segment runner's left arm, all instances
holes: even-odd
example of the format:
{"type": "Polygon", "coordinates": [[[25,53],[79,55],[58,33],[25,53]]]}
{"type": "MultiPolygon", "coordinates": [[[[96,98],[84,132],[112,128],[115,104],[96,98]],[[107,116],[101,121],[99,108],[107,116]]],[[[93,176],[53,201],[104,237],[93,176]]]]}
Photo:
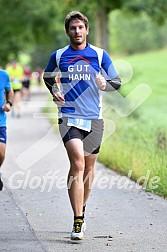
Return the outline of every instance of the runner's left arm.
{"type": "Polygon", "coordinates": [[[112,61],[110,57],[106,51],[104,51],[103,54],[102,63],[101,68],[102,66],[101,72],[103,77],[105,78],[106,82],[106,86],[104,91],[113,91],[118,90],[121,86],[121,79],[115,69],[112,61]]]}

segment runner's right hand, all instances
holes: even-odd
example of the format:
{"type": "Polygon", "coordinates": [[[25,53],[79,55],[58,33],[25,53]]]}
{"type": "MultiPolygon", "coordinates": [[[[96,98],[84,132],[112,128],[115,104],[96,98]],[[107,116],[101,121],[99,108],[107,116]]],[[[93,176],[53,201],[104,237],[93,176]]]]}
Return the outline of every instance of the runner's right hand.
{"type": "Polygon", "coordinates": [[[59,91],[53,94],[53,100],[57,105],[61,106],[65,104],[65,102],[64,95],[60,92],[59,91]]]}

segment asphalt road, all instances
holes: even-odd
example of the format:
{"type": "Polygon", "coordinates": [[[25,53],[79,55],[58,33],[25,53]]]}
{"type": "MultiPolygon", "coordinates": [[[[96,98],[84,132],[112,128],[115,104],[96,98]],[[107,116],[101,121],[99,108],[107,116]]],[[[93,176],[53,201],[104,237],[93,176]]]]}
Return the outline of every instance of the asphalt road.
{"type": "Polygon", "coordinates": [[[2,174],[5,185],[4,191],[0,192],[0,251],[21,252],[46,252],[94,251],[99,252],[103,251],[124,252],[167,252],[167,201],[157,196],[147,193],[133,182],[126,178],[120,176],[116,173],[109,170],[99,163],[96,164],[96,174],[95,181],[89,201],[87,205],[86,214],[87,229],[85,235],[85,239],[80,242],[75,242],[70,240],[70,233],[72,228],[73,216],[67,193],[66,184],[66,178],[68,171],[69,164],[64,147],[58,134],[55,133],[55,126],[51,125],[49,121],[41,111],[41,109],[47,102],[47,96],[44,92],[40,94],[36,93],[32,97],[30,102],[26,104],[22,104],[22,114],[21,118],[13,118],[8,114],[8,140],[6,158],[2,168],[2,174]]]}

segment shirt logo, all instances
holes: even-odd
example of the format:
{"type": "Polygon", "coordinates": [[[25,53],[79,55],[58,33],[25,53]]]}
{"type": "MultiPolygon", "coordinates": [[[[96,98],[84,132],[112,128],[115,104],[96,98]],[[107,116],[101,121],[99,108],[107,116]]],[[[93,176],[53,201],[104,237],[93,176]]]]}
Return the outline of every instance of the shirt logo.
{"type": "Polygon", "coordinates": [[[68,77],[70,81],[78,81],[82,80],[86,81],[90,81],[91,77],[90,70],[90,61],[81,56],[80,56],[75,57],[75,58],[68,62],[70,65],[68,67],[68,77]],[[74,64],[71,63],[75,63],[74,62],[76,61],[76,63],[74,64]]]}

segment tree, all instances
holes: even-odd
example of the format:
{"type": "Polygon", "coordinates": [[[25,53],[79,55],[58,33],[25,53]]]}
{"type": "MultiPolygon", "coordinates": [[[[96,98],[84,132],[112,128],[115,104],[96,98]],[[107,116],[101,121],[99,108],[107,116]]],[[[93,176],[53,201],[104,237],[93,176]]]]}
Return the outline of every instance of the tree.
{"type": "Polygon", "coordinates": [[[131,54],[139,52],[142,52],[166,46],[167,42],[167,36],[166,32],[167,26],[167,22],[160,26],[149,17],[145,11],[141,12],[140,15],[129,15],[125,14],[122,10],[114,10],[109,15],[109,25],[113,27],[109,32],[109,46],[109,51],[120,53],[126,53],[131,54]]]}
{"type": "Polygon", "coordinates": [[[164,23],[165,20],[167,15],[167,1],[165,0],[158,0],[160,1],[154,0],[129,0],[124,2],[124,9],[129,12],[129,11],[135,14],[139,14],[141,12],[145,11],[152,19],[154,21],[160,24],[164,23]]]}
{"type": "Polygon", "coordinates": [[[1,11],[0,20],[1,25],[0,42],[0,65],[4,65],[9,61],[10,57],[17,58],[19,52],[24,51],[31,50],[33,46],[37,43],[46,45],[48,42],[48,38],[52,36],[55,32],[55,25],[57,16],[61,15],[61,8],[60,4],[56,1],[42,0],[41,1],[35,0],[24,1],[20,0],[0,0],[0,13],[1,11]]]}

